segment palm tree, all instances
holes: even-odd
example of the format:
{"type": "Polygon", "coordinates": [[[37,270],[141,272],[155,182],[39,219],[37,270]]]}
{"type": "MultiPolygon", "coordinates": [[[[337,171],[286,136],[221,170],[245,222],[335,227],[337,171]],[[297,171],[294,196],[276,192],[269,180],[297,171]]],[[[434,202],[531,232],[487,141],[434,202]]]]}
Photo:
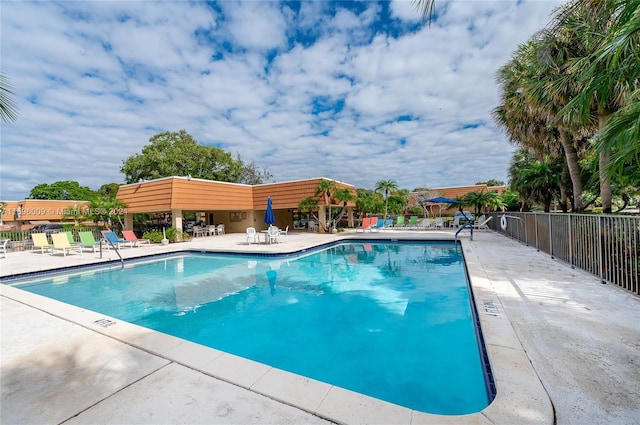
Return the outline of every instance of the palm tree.
{"type": "Polygon", "coordinates": [[[12,122],[17,120],[18,112],[17,108],[12,98],[14,94],[9,80],[4,74],[0,73],[0,119],[4,122],[12,122]]]}
{"type": "Polygon", "coordinates": [[[328,205],[328,212],[327,219],[325,223],[321,223],[325,231],[329,230],[330,223],[332,215],[332,206],[333,198],[337,189],[336,181],[328,180],[321,180],[316,190],[315,194],[316,196],[320,195],[323,196],[325,205],[328,205]]]}
{"type": "Polygon", "coordinates": [[[558,117],[558,112],[567,104],[574,94],[575,89],[568,80],[567,72],[564,66],[566,59],[570,54],[570,48],[564,44],[562,39],[554,39],[550,32],[543,32],[535,36],[520,47],[512,59],[519,72],[512,74],[516,81],[509,84],[517,84],[517,91],[522,93],[524,103],[529,110],[529,116],[542,116],[550,127],[555,129],[566,160],[573,187],[573,210],[579,212],[584,209],[582,181],[577,145],[581,135],[591,135],[585,127],[571,128],[569,121],[558,117]],[[550,86],[557,87],[557,90],[548,90],[550,86]]]}
{"type": "Polygon", "coordinates": [[[571,26],[578,27],[579,38],[587,45],[583,57],[572,65],[571,70],[584,89],[560,112],[566,115],[586,121],[592,114],[598,117],[598,134],[596,146],[599,157],[600,192],[604,213],[611,212],[612,197],[611,178],[615,170],[619,172],[629,160],[637,156],[640,150],[637,143],[629,143],[640,136],[640,114],[638,82],[640,78],[640,71],[638,66],[640,23],[640,1],[618,0],[582,0],[567,14],[569,18],[559,16],[559,26],[571,26]]]}
{"type": "Polygon", "coordinates": [[[391,192],[398,190],[398,186],[395,181],[391,180],[381,180],[376,183],[375,191],[379,193],[383,193],[385,200],[385,211],[384,220],[386,221],[388,213],[388,199],[391,192]]]}

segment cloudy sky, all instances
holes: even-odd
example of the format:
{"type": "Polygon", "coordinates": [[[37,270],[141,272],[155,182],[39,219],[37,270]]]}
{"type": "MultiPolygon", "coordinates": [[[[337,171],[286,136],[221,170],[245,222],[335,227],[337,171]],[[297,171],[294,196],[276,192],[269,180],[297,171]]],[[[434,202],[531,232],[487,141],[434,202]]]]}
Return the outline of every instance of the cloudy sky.
{"type": "Polygon", "coordinates": [[[424,26],[410,0],[386,2],[348,1],[277,2],[273,1],[169,2],[135,1],[1,2],[1,68],[13,85],[20,114],[16,123],[1,124],[0,200],[21,200],[38,184],[72,179],[93,189],[110,182],[124,183],[120,168],[124,159],[138,152],[158,132],[186,130],[201,144],[215,145],[269,170],[277,182],[324,176],[371,189],[378,180],[393,180],[402,188],[456,186],[492,179],[507,180],[507,170],[513,148],[493,123],[490,114],[497,103],[496,70],[507,61],[514,49],[547,23],[552,12],[562,1],[436,1],[436,20],[424,26]]]}

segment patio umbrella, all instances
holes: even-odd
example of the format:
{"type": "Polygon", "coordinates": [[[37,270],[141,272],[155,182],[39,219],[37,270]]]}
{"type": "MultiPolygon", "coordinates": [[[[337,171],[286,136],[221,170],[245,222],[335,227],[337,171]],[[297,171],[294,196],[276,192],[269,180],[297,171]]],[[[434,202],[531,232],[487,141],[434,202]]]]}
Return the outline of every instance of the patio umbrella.
{"type": "Polygon", "coordinates": [[[275,218],[272,207],[272,201],[270,197],[268,197],[267,204],[267,208],[265,212],[264,221],[264,222],[270,226],[274,224],[275,222],[275,218]]]}
{"type": "Polygon", "coordinates": [[[440,204],[446,203],[451,204],[456,204],[460,203],[459,201],[452,199],[444,197],[438,197],[434,198],[428,199],[425,202],[437,203],[439,207],[439,213],[441,217],[442,208],[440,204]]]}
{"type": "Polygon", "coordinates": [[[423,202],[442,203],[446,203],[455,204],[459,203],[459,201],[452,199],[444,197],[437,197],[435,198],[427,199],[427,200],[423,202]]]}

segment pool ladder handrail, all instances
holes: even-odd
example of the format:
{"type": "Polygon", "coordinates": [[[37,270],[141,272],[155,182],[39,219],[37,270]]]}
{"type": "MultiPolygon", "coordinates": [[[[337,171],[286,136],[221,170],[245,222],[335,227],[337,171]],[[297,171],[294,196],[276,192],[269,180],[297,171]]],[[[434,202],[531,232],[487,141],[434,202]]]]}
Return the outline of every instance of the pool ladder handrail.
{"type": "MultiPolygon", "coordinates": [[[[124,261],[122,256],[120,254],[118,249],[112,242],[107,239],[106,241],[114,250],[120,259],[122,265],[124,265],[124,261]]],[[[103,240],[101,237],[100,242],[100,258],[102,258],[102,244],[103,240]]]]}
{"type": "Polygon", "coordinates": [[[463,223],[460,228],[456,231],[455,236],[455,240],[457,243],[458,234],[463,230],[466,228],[469,228],[470,230],[470,240],[473,240],[473,231],[474,227],[473,224],[467,223],[463,223]]]}

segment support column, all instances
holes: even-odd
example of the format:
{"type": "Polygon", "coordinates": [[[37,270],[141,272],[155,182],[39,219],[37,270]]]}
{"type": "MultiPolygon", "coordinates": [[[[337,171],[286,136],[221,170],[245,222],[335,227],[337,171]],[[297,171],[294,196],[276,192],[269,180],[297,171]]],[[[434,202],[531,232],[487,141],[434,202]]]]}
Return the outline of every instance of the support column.
{"type": "Polygon", "coordinates": [[[176,230],[177,234],[176,239],[179,241],[183,240],[182,239],[183,227],[183,211],[180,209],[173,209],[172,212],[172,225],[176,230]]]}
{"type": "Polygon", "coordinates": [[[127,213],[126,213],[124,215],[124,223],[125,229],[129,230],[133,230],[133,214],[127,213]]]}

